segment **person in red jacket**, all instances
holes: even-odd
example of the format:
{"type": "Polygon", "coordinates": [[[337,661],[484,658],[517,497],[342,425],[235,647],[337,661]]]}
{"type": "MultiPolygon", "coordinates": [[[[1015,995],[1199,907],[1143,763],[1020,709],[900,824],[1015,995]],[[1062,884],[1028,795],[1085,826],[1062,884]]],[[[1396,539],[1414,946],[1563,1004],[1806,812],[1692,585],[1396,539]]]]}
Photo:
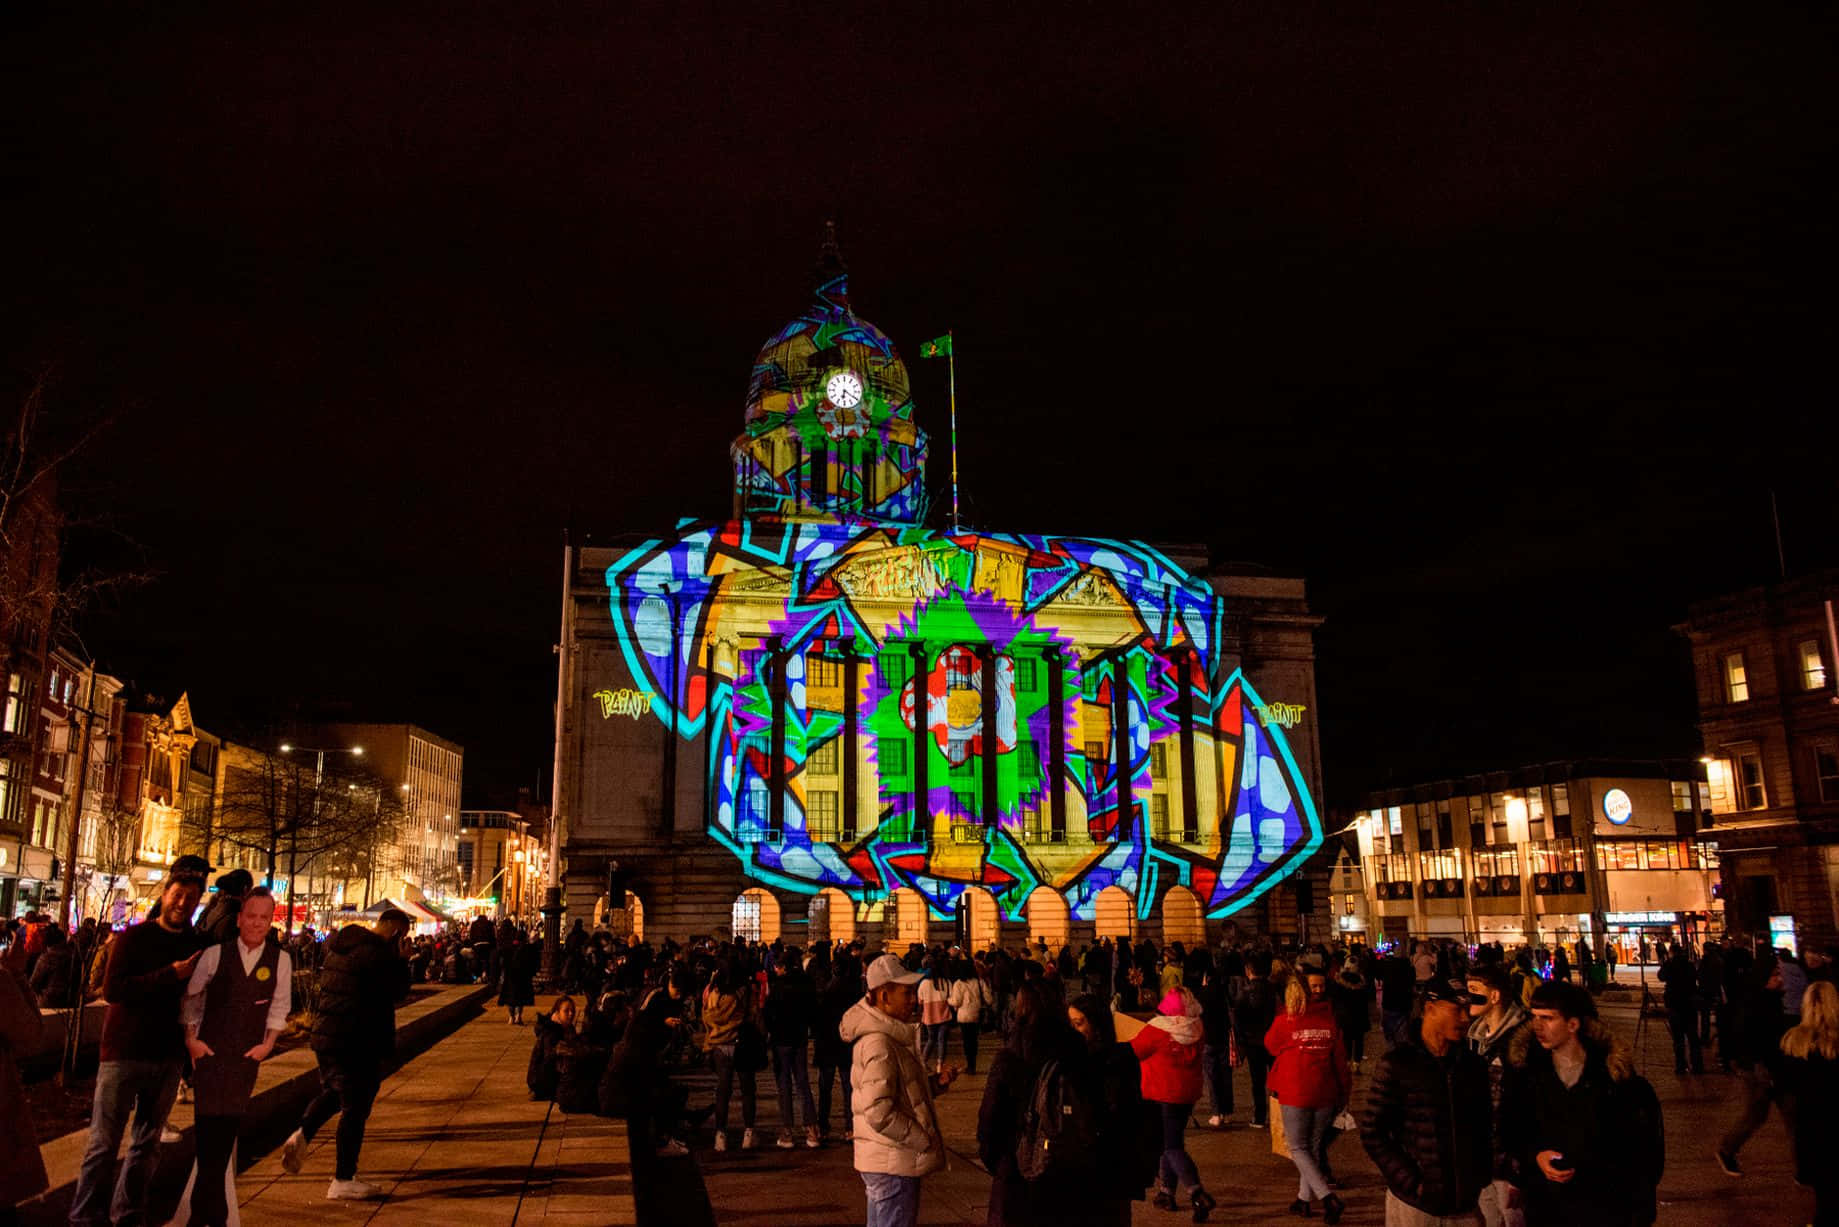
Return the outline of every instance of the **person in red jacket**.
{"type": "Polygon", "coordinates": [[[1184,1131],[1201,1092],[1203,1031],[1201,1004],[1190,990],[1178,986],[1164,995],[1158,1006],[1158,1016],[1134,1036],[1130,1043],[1141,1064],[1141,1097],[1159,1105],[1164,1139],[1154,1204],[1165,1210],[1176,1209],[1176,1190],[1187,1190],[1194,1223],[1205,1222],[1216,1201],[1202,1186],[1198,1170],[1185,1148],[1184,1131]]]}
{"type": "Polygon", "coordinates": [[[1270,1091],[1279,1099],[1286,1142],[1299,1175],[1299,1192],[1290,1212],[1307,1218],[1314,1200],[1321,1199],[1325,1223],[1338,1223],[1346,1207],[1323,1175],[1322,1154],[1332,1120],[1348,1104],[1351,1087],[1345,1043],[1326,992],[1326,975],[1313,967],[1291,981],[1286,990],[1284,1010],[1274,1019],[1263,1044],[1274,1060],[1269,1080],[1270,1091]]]}

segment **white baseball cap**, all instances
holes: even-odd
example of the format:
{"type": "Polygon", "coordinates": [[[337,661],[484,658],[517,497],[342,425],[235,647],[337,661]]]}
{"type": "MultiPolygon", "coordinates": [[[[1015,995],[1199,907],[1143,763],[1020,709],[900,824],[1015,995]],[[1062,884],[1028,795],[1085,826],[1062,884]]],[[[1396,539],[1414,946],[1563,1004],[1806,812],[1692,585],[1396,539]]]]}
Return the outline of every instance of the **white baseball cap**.
{"type": "Polygon", "coordinates": [[[871,963],[866,974],[867,988],[871,991],[888,983],[905,984],[917,984],[923,977],[919,972],[909,972],[899,958],[891,954],[881,956],[871,963]]]}

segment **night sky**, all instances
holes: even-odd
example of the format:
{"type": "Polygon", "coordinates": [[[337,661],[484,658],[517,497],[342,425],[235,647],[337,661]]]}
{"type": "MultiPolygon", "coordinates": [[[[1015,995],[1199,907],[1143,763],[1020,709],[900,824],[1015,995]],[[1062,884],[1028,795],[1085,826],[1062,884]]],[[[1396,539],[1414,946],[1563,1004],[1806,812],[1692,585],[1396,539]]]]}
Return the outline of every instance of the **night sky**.
{"type": "Polygon", "coordinates": [[[100,666],[170,698],[184,688],[207,729],[258,729],[322,708],[419,723],[465,744],[471,804],[548,775],[562,528],[646,533],[727,511],[728,461],[754,351],[806,301],[823,219],[838,221],[858,312],[894,336],[910,366],[941,506],[947,477],[945,370],[917,357],[921,340],[955,330],[968,524],[1209,544],[1217,558],[1305,576],[1320,614],[1318,689],[1328,802],[1349,807],[1367,789],[1560,757],[1696,753],[1689,662],[1672,626],[1692,599],[1774,577],[1773,488],[1791,572],[1839,563],[1833,477],[1834,31],[1830,9],[1668,5],[1606,18],[1479,4],[1331,19],[1262,6],[657,6],[369,6],[276,19],[247,12],[0,18],[7,261],[0,283],[0,338],[9,395],[47,367],[58,420],[115,419],[64,476],[76,561],[151,568],[158,577],[83,624],[100,666]]]}

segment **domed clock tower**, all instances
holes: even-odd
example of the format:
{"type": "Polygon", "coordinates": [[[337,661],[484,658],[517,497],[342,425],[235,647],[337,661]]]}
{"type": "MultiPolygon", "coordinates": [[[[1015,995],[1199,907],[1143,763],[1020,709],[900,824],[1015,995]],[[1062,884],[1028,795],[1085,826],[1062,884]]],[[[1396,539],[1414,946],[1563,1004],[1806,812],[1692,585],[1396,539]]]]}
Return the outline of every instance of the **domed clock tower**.
{"type": "Polygon", "coordinates": [[[854,313],[833,226],[827,226],[812,304],[764,344],[753,365],[747,399],[745,428],[732,445],[735,516],[748,519],[853,520],[894,525],[919,525],[926,511],[924,475],[928,444],[926,433],[915,424],[908,374],[890,338],[854,313]]]}

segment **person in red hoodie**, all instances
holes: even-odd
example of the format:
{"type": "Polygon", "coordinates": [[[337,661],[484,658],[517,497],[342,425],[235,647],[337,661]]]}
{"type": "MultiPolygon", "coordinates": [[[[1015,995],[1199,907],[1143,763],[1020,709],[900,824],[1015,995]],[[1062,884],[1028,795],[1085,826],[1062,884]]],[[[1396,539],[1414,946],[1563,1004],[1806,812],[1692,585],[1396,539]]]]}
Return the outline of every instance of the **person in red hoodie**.
{"type": "Polygon", "coordinates": [[[1194,1223],[1204,1223],[1217,1202],[1203,1187],[1194,1161],[1185,1148],[1184,1131],[1201,1092],[1203,1039],[1202,1006],[1194,994],[1183,986],[1165,993],[1158,1006],[1158,1016],[1134,1036],[1130,1043],[1141,1064],[1141,1097],[1158,1105],[1162,1123],[1163,1145],[1154,1204],[1161,1209],[1175,1210],[1177,1189],[1187,1190],[1194,1223]]]}
{"type": "Polygon", "coordinates": [[[1290,1207],[1291,1213],[1308,1218],[1313,1200],[1321,1199],[1325,1223],[1338,1223],[1346,1207],[1323,1175],[1322,1154],[1328,1131],[1336,1115],[1348,1104],[1351,1087],[1345,1043],[1326,992],[1326,976],[1320,969],[1310,968],[1287,985],[1284,1010],[1275,1017],[1263,1044],[1274,1060],[1268,1084],[1280,1103],[1286,1142],[1299,1175],[1299,1194],[1290,1207]]]}

